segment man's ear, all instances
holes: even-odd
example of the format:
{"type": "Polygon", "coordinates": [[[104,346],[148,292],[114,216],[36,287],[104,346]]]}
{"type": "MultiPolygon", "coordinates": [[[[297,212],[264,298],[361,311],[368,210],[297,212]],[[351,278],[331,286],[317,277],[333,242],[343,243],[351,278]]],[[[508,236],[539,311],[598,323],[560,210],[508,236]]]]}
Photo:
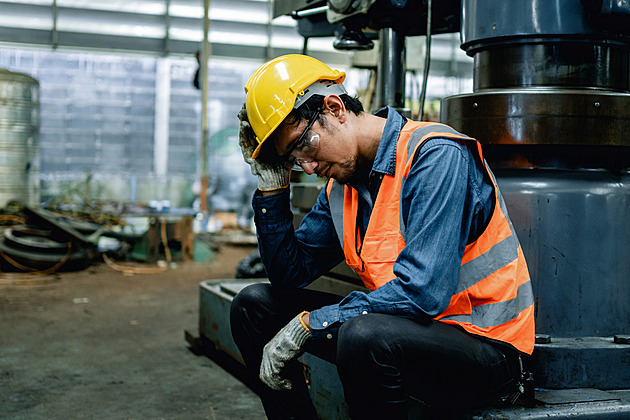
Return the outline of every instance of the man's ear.
{"type": "Polygon", "coordinates": [[[342,100],[339,96],[331,94],[332,95],[327,95],[324,99],[324,109],[330,112],[335,116],[340,123],[345,123],[347,116],[347,111],[344,104],[342,100]]]}

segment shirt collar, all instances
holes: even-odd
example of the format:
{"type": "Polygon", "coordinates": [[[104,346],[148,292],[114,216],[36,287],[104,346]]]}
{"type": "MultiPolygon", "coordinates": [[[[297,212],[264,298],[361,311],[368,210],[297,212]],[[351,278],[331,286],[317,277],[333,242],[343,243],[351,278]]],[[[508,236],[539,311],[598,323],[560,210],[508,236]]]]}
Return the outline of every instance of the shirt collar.
{"type": "Polygon", "coordinates": [[[387,119],[372,168],[372,172],[379,172],[387,175],[394,176],[395,174],[397,145],[400,132],[407,121],[404,116],[391,107],[387,106],[379,110],[374,114],[377,116],[387,118],[387,119]]]}

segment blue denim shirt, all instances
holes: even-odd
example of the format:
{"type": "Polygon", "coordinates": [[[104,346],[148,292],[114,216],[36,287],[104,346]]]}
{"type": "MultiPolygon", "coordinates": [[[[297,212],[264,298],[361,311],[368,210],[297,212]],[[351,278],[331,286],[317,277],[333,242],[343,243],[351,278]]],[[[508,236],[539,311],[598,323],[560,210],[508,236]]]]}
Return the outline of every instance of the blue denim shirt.
{"type": "MultiPolygon", "coordinates": [[[[435,138],[424,142],[415,158],[401,195],[402,219],[406,225],[406,245],[394,264],[394,273],[397,277],[370,293],[352,292],[339,303],[312,311],[309,319],[313,339],[330,338],[337,332],[342,323],[353,317],[372,312],[391,314],[412,318],[426,315],[436,316],[445,310],[456,287],[460,265],[466,244],[474,240],[484,227],[492,211],[492,185],[486,180],[466,144],[445,138],[435,138]]],[[[274,286],[286,288],[304,287],[345,259],[333,223],[325,191],[321,192],[315,205],[302,221],[297,231],[293,230],[289,190],[270,196],[255,195],[253,201],[260,252],[270,281],[274,286]]],[[[352,185],[362,196],[362,232],[367,227],[382,175],[394,175],[397,140],[406,119],[388,106],[375,114],[387,120],[370,176],[366,179],[352,185]]]]}

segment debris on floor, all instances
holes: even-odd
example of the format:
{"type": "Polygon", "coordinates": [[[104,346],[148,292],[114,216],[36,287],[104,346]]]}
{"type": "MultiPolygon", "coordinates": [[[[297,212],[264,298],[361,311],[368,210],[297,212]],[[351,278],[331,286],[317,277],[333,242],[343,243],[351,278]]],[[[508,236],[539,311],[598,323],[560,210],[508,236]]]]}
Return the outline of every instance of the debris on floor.
{"type": "Polygon", "coordinates": [[[10,271],[21,271],[40,274],[49,274],[59,271],[78,270],[88,267],[96,256],[96,247],[93,242],[94,235],[103,233],[100,225],[60,218],[45,210],[35,209],[28,206],[23,206],[4,220],[4,227],[0,241],[0,268],[3,272],[10,271]]]}
{"type": "Polygon", "coordinates": [[[220,247],[228,245],[257,245],[255,233],[240,228],[232,222],[233,215],[219,214],[214,217],[222,220],[222,228],[213,232],[196,232],[195,227],[199,217],[189,209],[157,213],[150,207],[137,205],[132,208],[128,206],[102,205],[89,210],[66,206],[59,206],[52,208],[36,208],[14,203],[0,212],[0,272],[19,272],[41,275],[48,275],[58,272],[83,270],[96,262],[105,262],[109,267],[126,275],[159,273],[174,267],[177,263],[195,261],[210,261],[220,247]]]}

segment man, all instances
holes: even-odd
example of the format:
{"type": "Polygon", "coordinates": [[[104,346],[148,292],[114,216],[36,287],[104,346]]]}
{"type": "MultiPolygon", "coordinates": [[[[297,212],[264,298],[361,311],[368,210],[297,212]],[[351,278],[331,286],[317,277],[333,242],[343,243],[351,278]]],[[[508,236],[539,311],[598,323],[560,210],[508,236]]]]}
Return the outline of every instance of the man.
{"type": "Polygon", "coordinates": [[[316,418],[297,358],[305,350],[336,364],[352,419],[407,419],[407,396],[412,396],[434,407],[459,408],[506,402],[522,393],[523,361],[532,353],[534,344],[533,295],[525,261],[493,176],[483,159],[480,143],[442,124],[410,121],[389,107],[372,115],[364,112],[361,103],[342,88],[345,75],[308,56],[290,55],[277,58],[260,67],[246,84],[246,103],[239,115],[241,122],[240,138],[243,155],[260,181],[253,202],[261,256],[271,284],[250,285],[235,297],[231,310],[232,333],[249,370],[265,384],[261,397],[268,418],[316,418]],[[315,205],[294,233],[288,188],[291,165],[299,165],[307,173],[330,178],[315,205]],[[344,260],[362,279],[370,293],[353,292],[343,297],[302,288],[344,260]]]}

